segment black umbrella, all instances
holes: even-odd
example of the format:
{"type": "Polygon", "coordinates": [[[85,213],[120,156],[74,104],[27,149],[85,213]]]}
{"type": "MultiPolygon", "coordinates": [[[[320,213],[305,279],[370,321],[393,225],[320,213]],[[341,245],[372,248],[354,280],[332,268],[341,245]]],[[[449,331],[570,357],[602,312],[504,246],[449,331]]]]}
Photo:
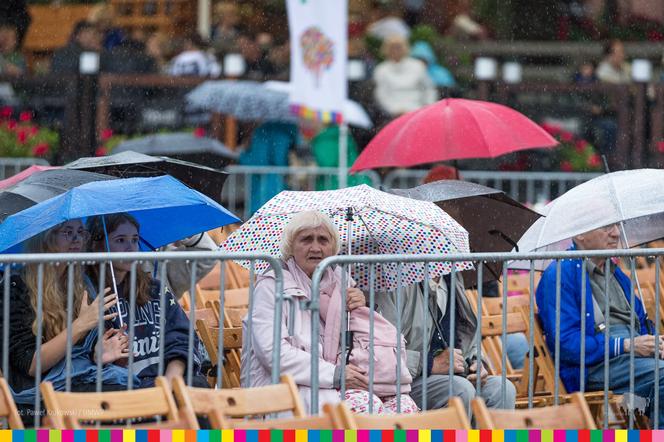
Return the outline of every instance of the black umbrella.
{"type": "Polygon", "coordinates": [[[145,137],[132,139],[122,142],[114,148],[114,152],[122,152],[131,151],[149,155],[159,156],[163,155],[173,158],[205,165],[215,168],[221,169],[238,158],[238,154],[217,140],[207,137],[199,137],[189,133],[167,133],[151,135],[145,137]]]}
{"type": "MultiPolygon", "coordinates": [[[[393,189],[392,192],[398,195],[420,200],[434,202],[466,229],[469,234],[471,252],[508,252],[516,247],[516,243],[523,234],[541,215],[526,207],[509,197],[502,191],[470,182],[454,180],[443,180],[408,189],[393,189]]],[[[485,265],[484,280],[488,281],[501,278],[502,263],[490,262],[485,265]]],[[[477,285],[477,276],[475,272],[463,272],[465,282],[468,287],[477,285]]]]}
{"type": "Polygon", "coordinates": [[[64,166],[64,168],[91,171],[123,178],[134,177],[147,177],[164,175],[168,174],[216,201],[220,200],[222,186],[227,176],[226,172],[198,164],[167,157],[152,156],[130,151],[126,151],[112,155],[103,157],[88,157],[77,160],[64,166]]]}
{"type": "Polygon", "coordinates": [[[0,222],[11,215],[41,202],[62,194],[75,187],[89,182],[114,179],[114,177],[97,173],[76,170],[52,169],[34,173],[19,183],[0,192],[0,222]]]}

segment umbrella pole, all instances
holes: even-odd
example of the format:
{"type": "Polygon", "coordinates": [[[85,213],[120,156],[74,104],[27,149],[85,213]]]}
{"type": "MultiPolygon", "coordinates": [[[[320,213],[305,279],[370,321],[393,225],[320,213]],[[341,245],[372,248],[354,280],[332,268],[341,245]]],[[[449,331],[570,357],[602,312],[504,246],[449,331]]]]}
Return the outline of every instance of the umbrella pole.
{"type": "MultiPolygon", "coordinates": [[[[627,239],[626,232],[623,220],[621,219],[619,223],[620,231],[622,239],[623,244],[625,248],[629,248],[627,239]]],[[[606,155],[602,153],[601,157],[606,174],[610,173],[610,169],[608,163],[606,155]]],[[[643,295],[639,280],[635,277],[637,291],[640,298],[643,299],[643,295]]],[[[636,275],[636,270],[634,260],[630,258],[630,270],[633,275],[636,275]]],[[[617,201],[621,217],[623,217],[622,207],[619,201],[617,201]]],[[[610,180],[608,181],[612,184],[614,195],[616,190],[613,185],[613,181],[610,180]]]]}
{"type": "MultiPolygon", "coordinates": [[[[110,267],[113,288],[116,298],[116,308],[118,312],[118,316],[120,324],[120,328],[122,329],[124,325],[120,310],[120,302],[117,288],[117,284],[116,279],[114,273],[114,269],[112,261],[108,263],[110,267]]],[[[105,220],[105,215],[101,215],[104,232],[107,251],[110,254],[110,247],[106,225],[105,220]]]]}
{"type": "MultiPolygon", "coordinates": [[[[345,188],[347,187],[348,151],[348,124],[344,121],[340,124],[339,137],[339,148],[338,152],[339,156],[338,167],[338,180],[339,188],[345,188]]],[[[352,221],[352,212],[350,212],[351,219],[352,221]]]]}
{"type": "MultiPolygon", "coordinates": [[[[347,256],[352,256],[352,233],[353,211],[352,207],[348,207],[346,212],[347,230],[347,256]]],[[[353,338],[352,334],[350,330],[350,312],[347,312],[346,315],[346,349],[347,353],[346,358],[346,364],[348,364],[348,360],[350,356],[350,352],[352,349],[352,342],[353,338]]],[[[348,271],[347,280],[347,284],[346,289],[351,288],[351,282],[350,271],[348,271]]]]}

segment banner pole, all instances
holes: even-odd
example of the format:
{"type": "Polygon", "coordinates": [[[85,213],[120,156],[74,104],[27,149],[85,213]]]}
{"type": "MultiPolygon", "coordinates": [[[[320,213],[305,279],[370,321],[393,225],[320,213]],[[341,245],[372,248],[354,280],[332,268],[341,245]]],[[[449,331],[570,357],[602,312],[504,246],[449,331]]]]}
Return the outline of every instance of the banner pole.
{"type": "Polygon", "coordinates": [[[347,122],[343,121],[340,126],[339,135],[339,149],[338,153],[339,157],[338,166],[338,180],[339,188],[347,188],[348,158],[348,127],[347,122]]]}

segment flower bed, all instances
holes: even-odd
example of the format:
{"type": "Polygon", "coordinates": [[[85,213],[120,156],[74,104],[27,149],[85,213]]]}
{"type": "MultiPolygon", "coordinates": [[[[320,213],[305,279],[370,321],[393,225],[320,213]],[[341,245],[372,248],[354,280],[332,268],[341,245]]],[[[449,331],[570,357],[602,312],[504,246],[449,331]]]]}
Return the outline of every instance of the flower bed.
{"type": "Polygon", "coordinates": [[[17,116],[11,107],[5,107],[0,109],[0,157],[34,157],[47,159],[51,159],[59,146],[59,133],[48,128],[40,127],[32,121],[32,113],[29,111],[20,112],[17,116]]]}

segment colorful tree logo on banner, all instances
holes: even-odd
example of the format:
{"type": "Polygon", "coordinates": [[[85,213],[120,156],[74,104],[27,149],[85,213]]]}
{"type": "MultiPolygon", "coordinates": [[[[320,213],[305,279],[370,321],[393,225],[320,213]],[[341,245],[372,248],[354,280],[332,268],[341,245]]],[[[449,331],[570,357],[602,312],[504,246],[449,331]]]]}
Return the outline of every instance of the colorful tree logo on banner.
{"type": "Polygon", "coordinates": [[[316,87],[318,87],[320,82],[320,78],[322,71],[331,67],[334,61],[334,43],[322,33],[318,27],[314,26],[306,29],[300,38],[300,43],[303,53],[303,60],[306,68],[314,74],[316,82],[316,87]]]}

